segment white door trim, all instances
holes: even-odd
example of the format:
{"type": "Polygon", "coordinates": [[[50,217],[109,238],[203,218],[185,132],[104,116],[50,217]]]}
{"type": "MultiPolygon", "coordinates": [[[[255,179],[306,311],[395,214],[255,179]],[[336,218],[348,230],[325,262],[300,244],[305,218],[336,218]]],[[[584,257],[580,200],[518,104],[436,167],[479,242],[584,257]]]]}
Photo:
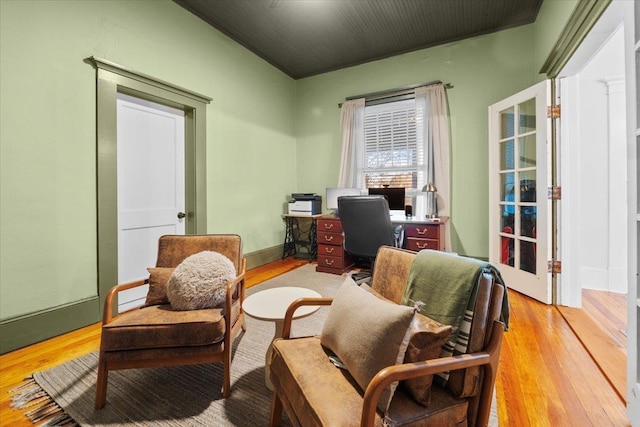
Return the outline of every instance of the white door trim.
{"type": "Polygon", "coordinates": [[[560,230],[559,237],[561,250],[562,268],[562,280],[558,288],[558,304],[579,308],[582,302],[582,285],[580,279],[580,258],[571,254],[579,254],[582,243],[580,231],[582,218],[580,208],[582,195],[579,183],[581,147],[580,142],[579,116],[580,102],[578,87],[579,76],[573,76],[560,79],[560,97],[562,101],[562,124],[560,128],[560,142],[559,147],[561,163],[560,172],[560,181],[564,190],[575,189],[575,191],[564,191],[562,195],[562,207],[559,217],[560,230]]]}
{"type": "MultiPolygon", "coordinates": [[[[621,286],[611,286],[615,281],[610,280],[610,265],[606,268],[591,268],[576,254],[580,254],[584,245],[594,244],[583,231],[589,229],[588,214],[580,209],[591,200],[589,190],[583,186],[580,177],[590,172],[582,169],[583,157],[589,154],[584,149],[585,140],[591,135],[583,135],[580,124],[580,118],[587,113],[583,113],[587,101],[581,98],[581,74],[589,63],[616,33],[624,19],[623,2],[614,1],[604,12],[595,25],[558,75],[560,97],[562,101],[559,151],[560,155],[559,167],[562,193],[558,240],[561,250],[562,269],[561,278],[558,288],[558,304],[578,308],[582,307],[582,291],[583,287],[621,292],[621,286]]],[[[606,228],[611,229],[612,215],[599,219],[608,223],[606,228]]],[[[609,236],[609,247],[621,238],[609,236]]],[[[604,167],[609,168],[607,161],[603,158],[604,167]]],[[[607,90],[603,79],[602,92],[607,90]]],[[[614,78],[611,83],[617,82],[614,78]]]]}
{"type": "Polygon", "coordinates": [[[627,171],[628,235],[627,260],[628,264],[627,327],[627,414],[631,424],[635,427],[640,427],[640,376],[638,358],[640,344],[638,333],[638,324],[640,320],[640,293],[638,273],[640,249],[639,245],[640,219],[638,156],[640,155],[640,118],[637,110],[640,99],[637,92],[637,88],[640,83],[637,78],[640,66],[637,62],[637,57],[640,52],[639,28],[633,28],[639,23],[640,13],[640,5],[637,0],[633,2],[622,2],[625,32],[625,59],[626,92],[627,142],[627,171]]]}
{"type": "Polygon", "coordinates": [[[206,144],[206,107],[212,99],[163,82],[146,75],[98,58],[92,57],[84,60],[96,68],[97,156],[97,231],[99,313],[96,315],[101,315],[105,297],[109,291],[117,282],[117,207],[116,146],[117,132],[116,115],[117,93],[121,92],[171,105],[185,111],[185,143],[187,231],[188,234],[202,234],[207,232],[206,144]]]}

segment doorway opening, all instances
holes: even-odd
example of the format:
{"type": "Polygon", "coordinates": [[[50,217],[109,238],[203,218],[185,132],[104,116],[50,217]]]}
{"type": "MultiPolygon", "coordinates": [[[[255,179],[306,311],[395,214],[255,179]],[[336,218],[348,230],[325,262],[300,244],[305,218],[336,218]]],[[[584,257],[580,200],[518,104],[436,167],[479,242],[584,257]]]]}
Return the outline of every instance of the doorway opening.
{"type": "Polygon", "coordinates": [[[117,102],[118,94],[124,94],[184,111],[184,119],[185,221],[185,234],[206,233],[207,216],[206,211],[206,105],[211,102],[211,98],[162,81],[99,58],[92,57],[85,60],[96,68],[97,78],[96,102],[97,106],[97,205],[98,277],[99,317],[107,293],[111,287],[118,283],[118,207],[117,174],[117,102]]]}
{"type": "Polygon", "coordinates": [[[624,17],[620,5],[613,2],[604,13],[557,77],[562,110],[560,136],[560,180],[562,188],[562,199],[560,217],[560,243],[562,270],[559,292],[559,309],[623,401],[626,393],[626,340],[627,260],[628,256],[626,116],[624,17]]]}
{"type": "Polygon", "coordinates": [[[596,31],[597,40],[584,42],[580,49],[589,49],[592,54],[577,52],[558,77],[562,109],[560,146],[561,181],[563,190],[561,224],[563,263],[560,304],[575,307],[581,307],[581,289],[589,289],[627,294],[626,263],[627,234],[626,207],[626,103],[624,73],[624,44],[623,29],[621,21],[607,34],[596,31]]]}

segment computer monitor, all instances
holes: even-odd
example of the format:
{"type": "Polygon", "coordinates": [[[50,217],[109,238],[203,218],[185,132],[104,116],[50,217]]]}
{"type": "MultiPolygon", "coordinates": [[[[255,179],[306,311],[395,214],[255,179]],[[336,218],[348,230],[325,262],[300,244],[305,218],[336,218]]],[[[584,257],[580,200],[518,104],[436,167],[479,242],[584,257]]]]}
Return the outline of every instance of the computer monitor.
{"type": "Polygon", "coordinates": [[[361,195],[362,191],[357,188],[348,188],[326,187],[326,206],[327,210],[332,210],[336,215],[338,211],[338,197],[343,196],[348,196],[361,195]]]}
{"type": "Polygon", "coordinates": [[[387,200],[391,211],[404,211],[405,207],[405,188],[401,187],[384,187],[380,188],[368,188],[369,195],[381,195],[385,196],[387,200]]]}

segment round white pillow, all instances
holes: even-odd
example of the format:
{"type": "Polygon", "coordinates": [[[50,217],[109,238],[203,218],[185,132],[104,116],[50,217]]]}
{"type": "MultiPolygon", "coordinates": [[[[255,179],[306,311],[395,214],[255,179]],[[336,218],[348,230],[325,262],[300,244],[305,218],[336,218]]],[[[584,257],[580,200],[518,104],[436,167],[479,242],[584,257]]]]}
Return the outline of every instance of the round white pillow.
{"type": "Polygon", "coordinates": [[[236,272],[233,263],[225,256],[219,253],[211,251],[203,251],[186,258],[176,267],[167,285],[167,297],[173,309],[178,310],[192,310],[216,307],[222,304],[225,299],[227,282],[236,278],[236,272]]]}

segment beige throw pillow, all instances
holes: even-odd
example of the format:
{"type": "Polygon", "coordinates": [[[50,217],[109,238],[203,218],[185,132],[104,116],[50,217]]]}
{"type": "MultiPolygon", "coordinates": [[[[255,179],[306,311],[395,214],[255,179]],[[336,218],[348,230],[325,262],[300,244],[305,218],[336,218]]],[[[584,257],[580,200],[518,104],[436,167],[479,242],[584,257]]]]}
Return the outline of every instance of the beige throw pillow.
{"type": "MultiPolygon", "coordinates": [[[[395,304],[378,298],[357,286],[349,277],[341,286],[335,296],[320,337],[322,345],[336,354],[361,388],[365,390],[371,380],[381,369],[403,362],[409,338],[409,328],[415,312],[411,307],[395,304]]],[[[396,387],[398,383],[393,383],[383,393],[378,403],[378,408],[384,413],[386,412],[396,387]]]]}
{"type": "Polygon", "coordinates": [[[224,255],[214,251],[203,251],[186,257],[175,269],[167,285],[167,296],[172,308],[176,310],[196,310],[221,306],[225,302],[227,284],[236,277],[235,265],[224,255]]]}

